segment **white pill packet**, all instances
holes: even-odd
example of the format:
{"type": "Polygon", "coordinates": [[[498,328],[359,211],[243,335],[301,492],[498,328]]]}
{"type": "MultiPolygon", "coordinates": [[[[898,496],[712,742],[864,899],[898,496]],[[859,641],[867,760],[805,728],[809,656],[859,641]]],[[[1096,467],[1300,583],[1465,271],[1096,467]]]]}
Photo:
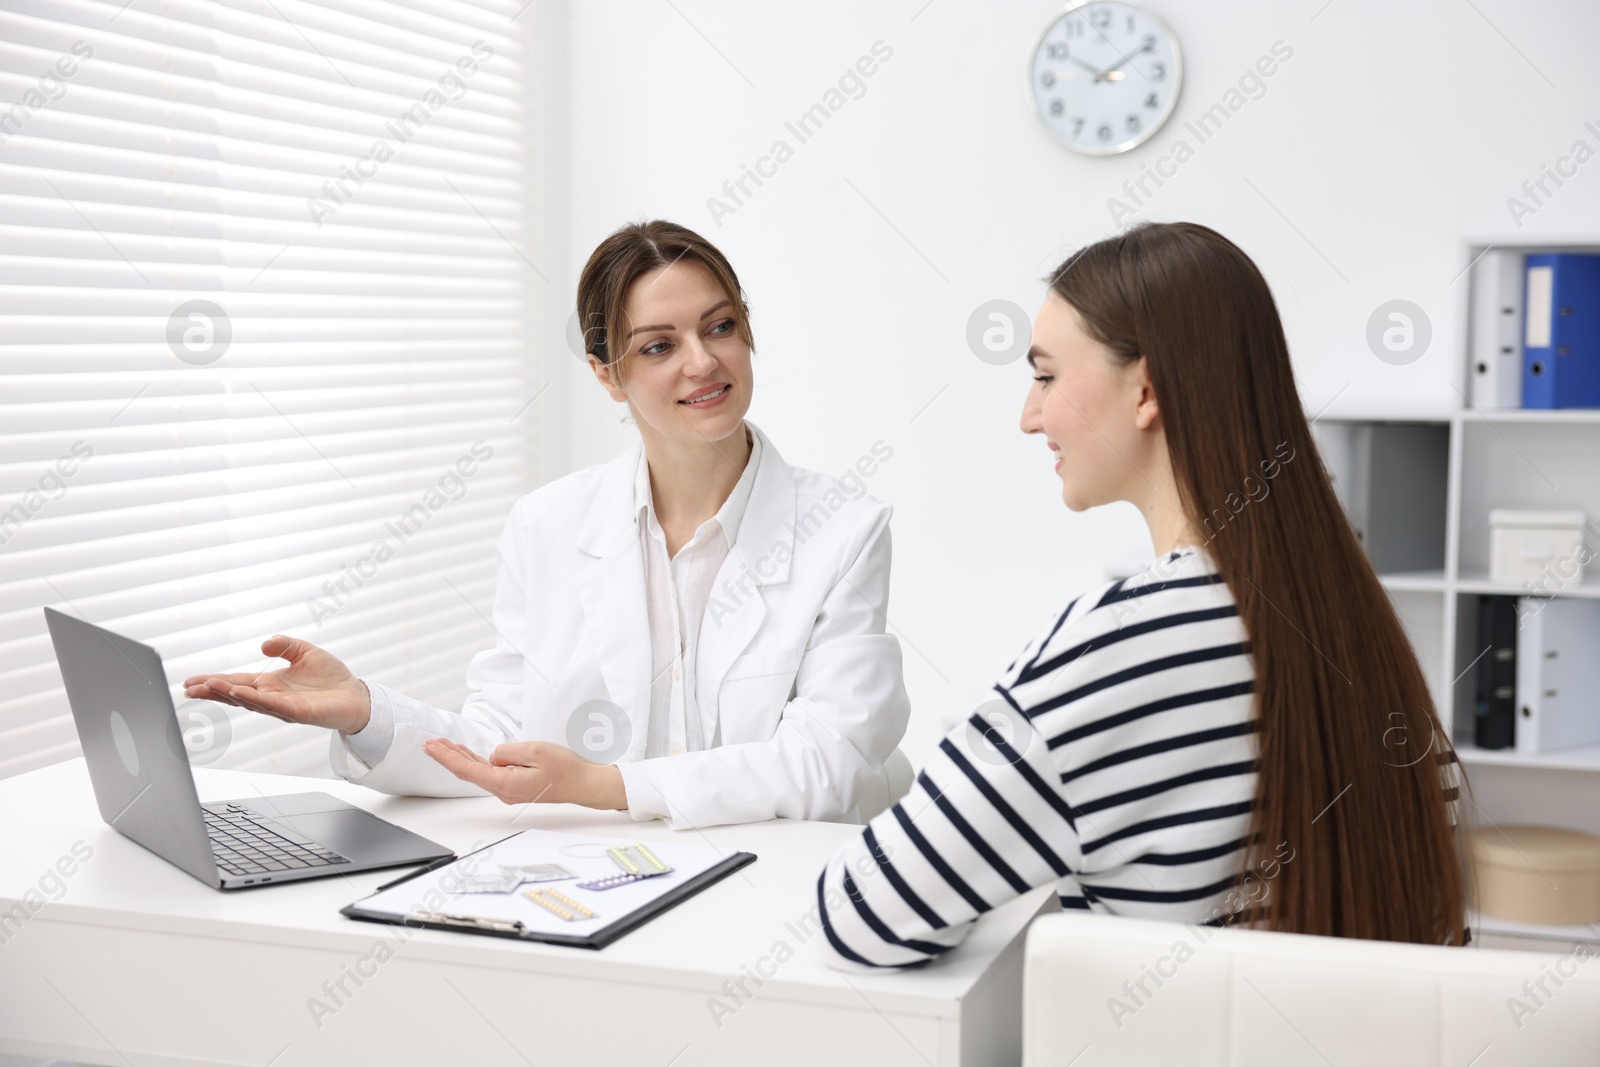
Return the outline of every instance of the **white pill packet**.
{"type": "Polygon", "coordinates": [[[575,874],[560,864],[542,863],[543,864],[502,865],[502,870],[519,872],[524,882],[542,882],[563,880],[577,878],[575,874]]]}
{"type": "Polygon", "coordinates": [[[498,871],[486,870],[459,879],[459,891],[466,893],[487,893],[510,892],[516,889],[524,880],[521,871],[502,868],[498,871]]]}

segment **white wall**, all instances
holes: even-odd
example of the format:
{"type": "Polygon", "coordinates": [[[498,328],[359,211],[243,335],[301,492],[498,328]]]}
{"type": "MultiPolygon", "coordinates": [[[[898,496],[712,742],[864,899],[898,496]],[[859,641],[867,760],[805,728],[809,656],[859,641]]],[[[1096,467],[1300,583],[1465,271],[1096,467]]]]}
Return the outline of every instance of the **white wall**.
{"type": "MultiPolygon", "coordinates": [[[[892,624],[902,637],[915,713],[906,748],[918,762],[944,722],[968,712],[1043,619],[1110,566],[1149,557],[1148,536],[1128,506],[1069,514],[1043,443],[1016,431],[1028,370],[982,364],[965,346],[966,318],[982,301],[1005,297],[1032,311],[1044,294],[1039,278],[1073,249],[1115,231],[1105,201],[1184,138],[1195,152],[1137,216],[1213,225],[1255,256],[1278,296],[1308,410],[1443,412],[1459,406],[1467,240],[1600,240],[1600,160],[1589,163],[1518,231],[1505,201],[1582,137],[1599,149],[1600,69],[1585,54],[1600,37],[1600,5],[1479,0],[1336,1],[1150,0],[1180,38],[1187,71],[1175,117],[1141,149],[1106,160],[1078,156],[1052,142],[1024,101],[1024,59],[1055,2],[942,0],[871,3],[818,0],[799,6],[715,0],[610,0],[569,6],[566,234],[550,233],[552,302],[569,311],[578,268],[594,244],[622,221],[660,215],[699,229],[728,253],[752,299],[759,383],[752,415],[792,463],[838,473],[880,438],[895,449],[871,490],[896,505],[892,624]],[[809,107],[880,39],[894,54],[850,102],[733,216],[714,222],[706,201],[787,133],[783,124],[809,107]],[[1405,368],[1379,362],[1363,340],[1369,313],[1394,297],[1417,302],[1433,320],[1431,350],[1405,368]],[[1280,39],[1293,57],[1204,145],[1184,129],[1280,39]]],[[[563,348],[553,360],[565,368],[566,470],[611,458],[633,434],[563,348]]]]}

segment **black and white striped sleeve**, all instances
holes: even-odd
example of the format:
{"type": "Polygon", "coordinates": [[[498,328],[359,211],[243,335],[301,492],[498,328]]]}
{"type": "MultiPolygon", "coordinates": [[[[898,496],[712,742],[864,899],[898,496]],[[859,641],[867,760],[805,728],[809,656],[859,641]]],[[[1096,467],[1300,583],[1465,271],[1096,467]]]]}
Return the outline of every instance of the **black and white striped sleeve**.
{"type": "Polygon", "coordinates": [[[1227,587],[1200,549],[1172,553],[1139,575],[1084,594],[1047,628],[1001,676],[996,696],[941,740],[908,795],[850,840],[824,869],[816,888],[821,923],[838,962],[899,968],[927,962],[960,942],[980,915],[1038,886],[1056,884],[1061,907],[1198,922],[1234,910],[1226,896],[1238,880],[1255,791],[1254,681],[1248,641],[1227,587]]]}
{"type": "Polygon", "coordinates": [[[903,967],[923,963],[961,942],[979,915],[1035,887],[1056,882],[1075,870],[1080,858],[1069,806],[1060,794],[1046,744],[1022,714],[1007,716],[1011,729],[977,712],[943,739],[905,798],[877,817],[833,857],[818,880],[817,901],[827,942],[840,959],[872,967],[903,967]]]}

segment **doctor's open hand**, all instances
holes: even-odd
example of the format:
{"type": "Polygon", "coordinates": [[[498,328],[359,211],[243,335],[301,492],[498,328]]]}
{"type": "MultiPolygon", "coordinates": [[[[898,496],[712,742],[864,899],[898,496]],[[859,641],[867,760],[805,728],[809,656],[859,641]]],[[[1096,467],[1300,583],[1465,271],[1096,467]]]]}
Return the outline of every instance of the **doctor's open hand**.
{"type": "Polygon", "coordinates": [[[490,792],[507,804],[550,803],[571,803],[609,811],[627,808],[626,793],[620,771],[615,766],[591,762],[564,745],[542,741],[523,741],[497,745],[488,761],[471,749],[445,738],[435,738],[424,743],[423,751],[455,775],[490,792]]]}
{"type": "Polygon", "coordinates": [[[367,723],[372,709],[369,688],[351,673],[343,662],[328,652],[304,640],[274,634],[260,646],[264,655],[289,660],[288,668],[272,672],[193,675],[184,682],[186,697],[212,700],[260,712],[285,721],[321,726],[349,733],[359,732],[367,723]]]}

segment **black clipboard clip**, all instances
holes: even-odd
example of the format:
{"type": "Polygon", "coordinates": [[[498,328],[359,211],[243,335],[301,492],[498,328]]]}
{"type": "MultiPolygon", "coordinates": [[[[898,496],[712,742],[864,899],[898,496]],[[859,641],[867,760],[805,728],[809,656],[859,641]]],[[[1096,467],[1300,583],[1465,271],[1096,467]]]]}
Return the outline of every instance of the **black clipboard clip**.
{"type": "Polygon", "coordinates": [[[445,912],[417,909],[406,914],[403,921],[407,924],[442,926],[457,928],[465,928],[520,936],[526,928],[520,920],[467,916],[445,912]]]}

